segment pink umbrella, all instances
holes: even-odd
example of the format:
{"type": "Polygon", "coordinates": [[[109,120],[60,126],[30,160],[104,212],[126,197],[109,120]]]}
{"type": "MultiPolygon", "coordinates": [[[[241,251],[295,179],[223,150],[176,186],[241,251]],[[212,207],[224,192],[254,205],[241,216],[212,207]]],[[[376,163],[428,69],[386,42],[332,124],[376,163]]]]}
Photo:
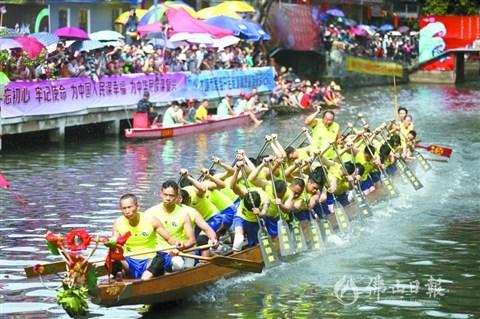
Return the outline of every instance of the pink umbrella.
{"type": "Polygon", "coordinates": [[[88,34],[83,29],[76,27],[63,27],[58,29],[53,33],[56,35],[61,38],[71,40],[88,40],[90,39],[88,34]]]}
{"type": "Polygon", "coordinates": [[[166,13],[168,20],[170,26],[171,26],[170,30],[171,34],[182,32],[191,33],[207,33],[215,37],[222,37],[228,35],[232,35],[233,31],[213,26],[202,21],[196,19],[189,15],[185,10],[181,9],[177,9],[169,8],[166,13]]]}
{"type": "Polygon", "coordinates": [[[163,26],[160,22],[156,22],[154,23],[153,23],[137,27],[137,31],[139,32],[141,36],[154,32],[159,32],[163,30],[163,26]]]}
{"type": "Polygon", "coordinates": [[[351,27],[350,31],[355,35],[358,36],[364,37],[368,36],[367,30],[366,32],[364,29],[357,27],[351,27]]]}
{"type": "Polygon", "coordinates": [[[23,36],[21,37],[16,37],[15,40],[16,41],[21,44],[22,48],[22,50],[28,53],[28,57],[30,58],[34,58],[38,57],[42,50],[45,49],[45,46],[35,38],[28,36],[23,36]]]}

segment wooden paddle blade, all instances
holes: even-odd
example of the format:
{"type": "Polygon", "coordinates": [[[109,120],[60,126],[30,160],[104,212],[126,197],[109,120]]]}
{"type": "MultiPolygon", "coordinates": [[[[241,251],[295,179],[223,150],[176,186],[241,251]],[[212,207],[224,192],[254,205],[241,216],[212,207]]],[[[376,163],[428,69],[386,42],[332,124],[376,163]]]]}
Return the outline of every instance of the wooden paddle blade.
{"type": "Polygon", "coordinates": [[[328,244],[333,242],[333,228],[330,223],[328,219],[328,217],[326,217],[320,220],[320,222],[321,228],[325,242],[328,244]]]}
{"type": "Polygon", "coordinates": [[[311,242],[310,242],[312,250],[324,250],[325,248],[325,244],[323,241],[321,232],[320,227],[315,218],[314,218],[310,220],[310,224],[311,242]]]}
{"type": "Polygon", "coordinates": [[[292,232],[295,243],[297,253],[298,252],[302,252],[307,250],[308,248],[306,244],[305,236],[299,222],[295,220],[292,224],[292,232]]]}
{"type": "Polygon", "coordinates": [[[357,204],[359,209],[359,213],[361,217],[361,218],[365,218],[373,216],[372,215],[371,209],[365,196],[361,190],[356,189],[354,192],[355,196],[355,201],[357,204]]]}
{"type": "Polygon", "coordinates": [[[407,178],[410,183],[414,188],[416,190],[423,188],[423,184],[419,181],[415,174],[411,171],[410,167],[401,159],[397,160],[397,165],[407,178]]]}
{"type": "Polygon", "coordinates": [[[382,173],[382,182],[386,190],[386,191],[391,198],[394,198],[399,196],[399,194],[398,192],[393,185],[392,179],[387,175],[383,175],[382,173]]]}
{"type": "Polygon", "coordinates": [[[280,218],[277,222],[278,235],[280,250],[280,255],[283,256],[287,256],[292,255],[296,253],[295,247],[288,224],[284,220],[280,218]]]}
{"type": "Polygon", "coordinates": [[[421,165],[421,166],[424,170],[425,171],[429,171],[433,168],[432,167],[430,164],[424,157],[421,153],[417,152],[416,151],[415,157],[421,165]]]}
{"type": "Polygon", "coordinates": [[[343,207],[338,203],[336,199],[335,200],[335,208],[334,215],[336,219],[339,230],[343,233],[348,232],[350,228],[350,223],[346,213],[343,207]]]}
{"type": "Polygon", "coordinates": [[[56,262],[45,264],[40,264],[33,266],[29,267],[25,267],[24,270],[27,278],[31,278],[34,277],[54,274],[64,272],[66,272],[66,263],[63,261],[58,261],[60,262],[56,262]]]}
{"type": "Polygon", "coordinates": [[[261,252],[265,267],[268,268],[272,267],[280,263],[280,261],[273,247],[272,241],[267,232],[262,230],[262,228],[260,228],[257,234],[259,241],[261,252]]]}
{"type": "Polygon", "coordinates": [[[242,271],[249,272],[261,273],[263,269],[264,265],[263,263],[233,257],[225,256],[215,256],[211,258],[211,262],[216,265],[240,270],[242,271]]]}

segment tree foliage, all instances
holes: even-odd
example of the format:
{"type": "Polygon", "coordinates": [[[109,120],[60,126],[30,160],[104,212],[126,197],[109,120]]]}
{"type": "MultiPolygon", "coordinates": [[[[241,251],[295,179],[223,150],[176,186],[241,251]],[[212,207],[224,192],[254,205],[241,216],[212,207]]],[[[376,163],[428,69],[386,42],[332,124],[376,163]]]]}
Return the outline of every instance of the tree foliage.
{"type": "Polygon", "coordinates": [[[422,15],[475,15],[479,14],[480,0],[421,0],[420,2],[422,15]]]}

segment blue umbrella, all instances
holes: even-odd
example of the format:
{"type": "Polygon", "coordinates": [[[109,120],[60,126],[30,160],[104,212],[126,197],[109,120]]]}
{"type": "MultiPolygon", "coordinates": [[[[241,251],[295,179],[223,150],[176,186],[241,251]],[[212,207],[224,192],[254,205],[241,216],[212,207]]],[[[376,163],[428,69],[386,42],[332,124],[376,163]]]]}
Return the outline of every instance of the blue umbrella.
{"type": "Polygon", "coordinates": [[[8,50],[18,48],[22,48],[22,45],[18,42],[12,39],[6,38],[0,38],[0,50],[8,50]]]}
{"type": "Polygon", "coordinates": [[[248,40],[252,40],[256,41],[261,40],[269,40],[270,36],[257,24],[253,22],[245,20],[240,20],[232,18],[225,16],[218,16],[205,20],[205,22],[211,25],[221,28],[233,31],[234,35],[242,38],[248,40]]]}
{"type": "Polygon", "coordinates": [[[383,32],[387,32],[392,30],[395,28],[390,24],[385,24],[383,25],[378,29],[383,32]]]}
{"type": "Polygon", "coordinates": [[[267,33],[265,31],[260,25],[252,21],[242,20],[240,20],[240,23],[246,25],[249,30],[253,33],[256,33],[258,36],[260,41],[261,40],[270,40],[271,38],[271,36],[267,33]]]}
{"type": "Polygon", "coordinates": [[[333,8],[335,9],[330,9],[326,11],[326,13],[332,16],[339,17],[343,17],[346,15],[343,13],[344,12],[339,9],[333,8]]]}
{"type": "Polygon", "coordinates": [[[76,51],[87,51],[87,52],[98,49],[102,48],[106,45],[105,44],[99,41],[95,40],[82,40],[78,41],[75,41],[71,46],[72,49],[76,51]]]}
{"type": "Polygon", "coordinates": [[[49,45],[55,44],[59,42],[59,38],[57,35],[47,32],[37,32],[30,35],[36,39],[46,47],[51,46],[49,45]]]}
{"type": "MultiPolygon", "coordinates": [[[[148,44],[152,45],[155,48],[163,48],[165,45],[165,41],[166,40],[157,38],[149,41],[148,44]]],[[[175,45],[177,44],[170,42],[172,41],[167,40],[166,42],[167,44],[167,48],[171,49],[175,49],[176,48],[180,45],[182,44],[184,44],[179,42],[179,45],[175,45]]]]}

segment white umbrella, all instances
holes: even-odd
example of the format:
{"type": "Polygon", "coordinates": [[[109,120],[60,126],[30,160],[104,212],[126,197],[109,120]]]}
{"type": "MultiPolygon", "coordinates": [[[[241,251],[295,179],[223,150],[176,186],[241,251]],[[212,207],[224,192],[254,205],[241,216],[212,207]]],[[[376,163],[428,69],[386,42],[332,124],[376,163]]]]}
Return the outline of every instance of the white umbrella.
{"type": "Polygon", "coordinates": [[[121,33],[111,30],[101,30],[103,31],[98,31],[90,34],[90,39],[100,41],[114,41],[125,38],[121,33]]]}
{"type": "Polygon", "coordinates": [[[210,34],[206,33],[194,33],[180,32],[171,36],[168,40],[173,41],[171,42],[183,41],[187,41],[192,43],[205,44],[213,44],[214,40],[210,34]]]}
{"type": "Polygon", "coordinates": [[[240,40],[240,38],[233,36],[229,35],[218,39],[213,39],[213,47],[222,48],[237,44],[240,40]]]}
{"type": "Polygon", "coordinates": [[[392,36],[401,36],[401,33],[398,31],[391,31],[388,33],[392,36]]]}

